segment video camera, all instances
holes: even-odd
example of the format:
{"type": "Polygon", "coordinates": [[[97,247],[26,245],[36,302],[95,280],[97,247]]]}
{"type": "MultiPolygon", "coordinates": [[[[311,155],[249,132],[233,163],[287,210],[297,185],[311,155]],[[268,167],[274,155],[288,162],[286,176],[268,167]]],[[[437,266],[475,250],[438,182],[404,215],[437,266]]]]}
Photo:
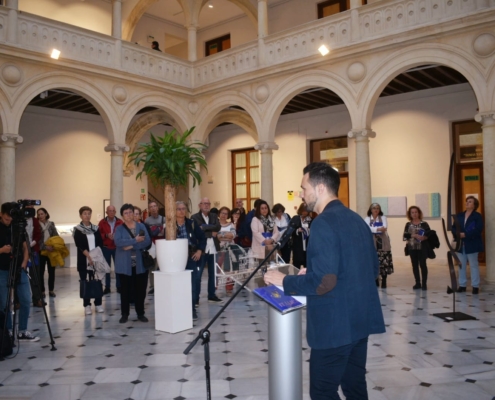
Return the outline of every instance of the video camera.
{"type": "Polygon", "coordinates": [[[25,208],[31,206],[37,206],[41,205],[41,200],[19,200],[16,202],[11,202],[12,207],[10,210],[9,214],[12,218],[17,219],[24,219],[31,218],[35,217],[36,213],[35,209],[31,208],[25,208]]]}

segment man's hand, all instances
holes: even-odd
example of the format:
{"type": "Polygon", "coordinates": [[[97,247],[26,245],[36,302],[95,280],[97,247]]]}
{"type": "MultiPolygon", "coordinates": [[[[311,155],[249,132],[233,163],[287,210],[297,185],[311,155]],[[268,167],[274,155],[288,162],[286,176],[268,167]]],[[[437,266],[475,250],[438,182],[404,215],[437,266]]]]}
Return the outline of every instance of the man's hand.
{"type": "Polygon", "coordinates": [[[108,239],[113,240],[114,240],[114,234],[112,233],[108,233],[107,236],[108,239]]]}
{"type": "Polygon", "coordinates": [[[307,268],[301,268],[298,273],[298,277],[300,275],[305,275],[307,271],[307,268]]]}
{"type": "Polygon", "coordinates": [[[201,250],[197,250],[191,257],[192,260],[197,261],[201,258],[202,251],[201,250]]]}
{"type": "Polygon", "coordinates": [[[10,253],[12,249],[11,245],[4,245],[4,246],[0,248],[0,253],[10,253]]]}
{"type": "Polygon", "coordinates": [[[460,234],[460,238],[465,238],[466,236],[464,235],[466,234],[461,232],[460,234]]]}
{"type": "Polygon", "coordinates": [[[283,286],[283,279],[285,278],[285,274],[282,273],[276,270],[269,270],[264,276],[264,280],[266,284],[272,284],[278,286],[283,286]]]}

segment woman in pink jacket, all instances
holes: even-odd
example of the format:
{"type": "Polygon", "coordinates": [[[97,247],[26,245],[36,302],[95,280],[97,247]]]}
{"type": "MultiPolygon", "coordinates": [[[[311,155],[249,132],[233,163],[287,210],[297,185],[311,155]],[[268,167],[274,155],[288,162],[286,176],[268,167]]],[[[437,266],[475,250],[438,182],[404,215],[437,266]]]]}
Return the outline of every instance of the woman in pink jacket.
{"type": "MultiPolygon", "coordinates": [[[[274,219],[270,213],[270,209],[267,202],[263,200],[259,200],[257,208],[256,206],[255,215],[251,223],[251,228],[253,236],[252,243],[252,250],[255,257],[261,261],[265,258],[272,249],[274,244],[279,237],[279,232],[274,219]]],[[[270,261],[276,259],[276,252],[274,252],[270,261]]]]}

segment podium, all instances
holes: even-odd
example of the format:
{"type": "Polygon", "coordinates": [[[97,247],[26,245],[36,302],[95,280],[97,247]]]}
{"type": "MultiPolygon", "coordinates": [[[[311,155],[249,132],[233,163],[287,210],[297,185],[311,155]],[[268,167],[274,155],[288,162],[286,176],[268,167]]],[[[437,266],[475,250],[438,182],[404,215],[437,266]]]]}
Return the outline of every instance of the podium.
{"type": "MultiPolygon", "coordinates": [[[[264,298],[259,295],[256,290],[252,290],[264,301],[268,304],[268,339],[269,359],[268,363],[269,367],[269,400],[299,400],[303,398],[302,376],[303,378],[302,365],[302,306],[289,312],[283,313],[273,306],[264,298]]],[[[269,268],[275,268],[287,275],[297,275],[299,270],[293,266],[288,264],[271,264],[269,268]]],[[[265,286],[262,276],[254,279],[254,285],[259,288],[265,286]]],[[[295,299],[288,296],[285,298],[295,299]]]]}
{"type": "Polygon", "coordinates": [[[193,328],[192,314],[191,281],[191,275],[192,271],[188,270],[177,272],[170,272],[154,271],[155,289],[154,299],[155,303],[155,329],[169,333],[175,333],[193,328]]]}

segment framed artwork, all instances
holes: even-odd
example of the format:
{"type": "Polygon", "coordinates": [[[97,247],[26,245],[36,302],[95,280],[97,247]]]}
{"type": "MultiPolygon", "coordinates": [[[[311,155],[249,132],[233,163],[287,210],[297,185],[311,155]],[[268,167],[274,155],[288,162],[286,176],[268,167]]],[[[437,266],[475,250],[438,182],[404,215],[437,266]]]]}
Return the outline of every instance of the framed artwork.
{"type": "Polygon", "coordinates": [[[106,216],[105,212],[106,214],[106,209],[110,204],[110,199],[104,199],[103,202],[103,213],[102,215],[106,216]]]}

